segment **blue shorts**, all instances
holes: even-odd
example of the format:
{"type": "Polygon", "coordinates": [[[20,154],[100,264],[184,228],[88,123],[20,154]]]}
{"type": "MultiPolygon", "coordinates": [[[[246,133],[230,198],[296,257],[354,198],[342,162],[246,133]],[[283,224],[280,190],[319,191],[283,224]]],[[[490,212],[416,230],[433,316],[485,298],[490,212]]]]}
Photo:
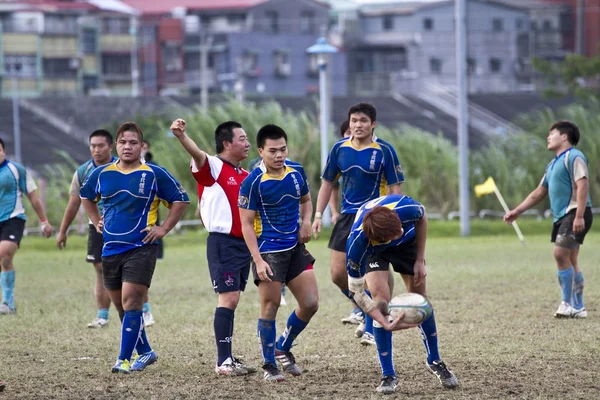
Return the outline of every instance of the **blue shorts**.
{"type": "Polygon", "coordinates": [[[216,293],[221,293],[239,291],[244,291],[247,283],[250,269],[251,255],[243,238],[239,238],[229,235],[218,233],[210,233],[207,239],[207,257],[211,279],[213,284],[213,288],[216,293]]]}

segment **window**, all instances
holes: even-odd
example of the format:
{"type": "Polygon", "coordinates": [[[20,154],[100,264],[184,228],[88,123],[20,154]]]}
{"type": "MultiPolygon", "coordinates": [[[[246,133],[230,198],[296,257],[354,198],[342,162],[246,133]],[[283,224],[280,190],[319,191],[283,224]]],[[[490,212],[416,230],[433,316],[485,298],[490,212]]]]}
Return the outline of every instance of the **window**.
{"type": "Polygon", "coordinates": [[[279,16],[277,12],[275,11],[266,11],[265,16],[266,17],[267,31],[271,33],[278,33],[279,31],[279,16]]]}
{"type": "Polygon", "coordinates": [[[442,60],[434,57],[430,59],[430,70],[432,74],[439,75],[442,73],[442,60]]]}
{"type": "Polygon", "coordinates": [[[77,74],[77,69],[72,68],[71,59],[67,58],[63,58],[59,59],[43,59],[43,66],[44,76],[50,78],[68,78],[72,79],[76,78],[77,74]]]}
{"type": "Polygon", "coordinates": [[[476,75],[477,65],[476,59],[469,57],[467,60],[467,74],[470,75],[476,75]]]}
{"type": "Polygon", "coordinates": [[[291,75],[291,68],[289,52],[288,50],[276,50],[274,53],[275,75],[281,77],[287,77],[291,75]]]}
{"type": "Polygon", "coordinates": [[[103,55],[102,60],[102,72],[105,78],[122,79],[131,79],[131,59],[130,55],[103,55]]]}
{"type": "Polygon", "coordinates": [[[491,58],[489,62],[490,71],[493,73],[497,73],[501,72],[502,66],[502,61],[499,59],[495,58],[491,58]]]}
{"type": "Polygon", "coordinates": [[[258,52],[254,51],[247,50],[243,55],[241,61],[241,67],[242,73],[251,76],[255,76],[258,69],[258,52]]]}
{"type": "Polygon", "coordinates": [[[309,54],[309,58],[308,59],[309,63],[308,70],[308,74],[311,76],[318,75],[319,71],[319,56],[316,54],[309,54]]]}
{"type": "Polygon", "coordinates": [[[315,29],[315,15],[313,11],[304,11],[301,13],[300,20],[300,29],[301,33],[314,33],[315,29]]]}
{"type": "Polygon", "coordinates": [[[381,62],[380,66],[381,68],[381,72],[395,72],[400,71],[407,68],[407,62],[406,53],[404,49],[398,50],[391,50],[382,54],[381,62]]]}
{"type": "Polygon", "coordinates": [[[515,27],[517,31],[521,31],[523,29],[524,25],[524,23],[522,19],[521,18],[517,18],[515,22],[515,27]]]}
{"type": "Polygon", "coordinates": [[[81,46],[83,54],[96,54],[97,50],[97,37],[95,29],[83,29],[81,40],[81,46]]]}
{"type": "Polygon", "coordinates": [[[392,15],[384,15],[382,19],[383,29],[385,31],[390,31],[394,29],[394,20],[392,15]]]}
{"type": "Polygon", "coordinates": [[[546,32],[548,32],[552,30],[552,22],[549,20],[544,20],[542,26],[542,30],[546,32]]]}
{"type": "Polygon", "coordinates": [[[168,42],[165,42],[162,47],[162,58],[165,71],[173,72],[182,70],[182,61],[180,53],[178,46],[168,42]]]}
{"type": "Polygon", "coordinates": [[[44,17],[44,30],[46,33],[65,34],[76,34],[77,30],[76,18],[70,16],[62,15],[46,14],[44,17]]]}
{"type": "Polygon", "coordinates": [[[37,76],[36,61],[36,56],[8,55],[8,54],[4,56],[4,73],[8,76],[14,76],[24,78],[33,78],[37,76]]]}
{"type": "Polygon", "coordinates": [[[492,21],[492,30],[495,32],[502,32],[504,29],[504,24],[502,19],[498,18],[493,18],[492,21]]]}
{"type": "Polygon", "coordinates": [[[130,33],[130,22],[128,18],[105,18],[102,22],[102,33],[107,34],[115,34],[124,35],[130,33]]]}
{"type": "Polygon", "coordinates": [[[424,30],[429,31],[433,30],[434,26],[434,22],[432,18],[425,18],[423,21],[423,28],[424,30]]]}

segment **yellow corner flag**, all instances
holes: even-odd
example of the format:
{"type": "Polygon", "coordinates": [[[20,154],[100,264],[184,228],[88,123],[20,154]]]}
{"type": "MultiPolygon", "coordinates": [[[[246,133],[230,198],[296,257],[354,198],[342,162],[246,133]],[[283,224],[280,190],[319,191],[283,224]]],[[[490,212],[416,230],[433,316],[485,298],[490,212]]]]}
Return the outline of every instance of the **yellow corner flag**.
{"type": "Polygon", "coordinates": [[[474,190],[477,197],[480,197],[484,195],[490,194],[495,192],[496,186],[494,179],[490,176],[484,183],[479,185],[475,185],[474,190]]]}

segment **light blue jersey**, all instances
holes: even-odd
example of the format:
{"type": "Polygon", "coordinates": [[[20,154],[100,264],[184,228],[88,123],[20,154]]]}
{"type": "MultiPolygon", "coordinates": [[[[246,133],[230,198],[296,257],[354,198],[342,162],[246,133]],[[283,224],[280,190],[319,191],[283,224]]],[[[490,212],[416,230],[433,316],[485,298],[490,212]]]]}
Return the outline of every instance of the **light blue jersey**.
{"type": "Polygon", "coordinates": [[[341,213],[355,213],[365,202],[379,197],[385,194],[386,185],[392,185],[405,182],[401,166],[395,151],[390,144],[374,136],[373,141],[369,146],[359,149],[353,146],[351,137],[342,139],[335,144],[329,154],[322,178],[332,183],[343,177],[341,184],[341,192],[342,198],[341,213]]]}
{"type": "MultiPolygon", "coordinates": [[[[570,148],[561,153],[552,161],[547,165],[545,174],[542,179],[541,185],[548,190],[551,209],[554,215],[554,222],[556,222],[570,211],[577,208],[576,189],[576,183],[579,179],[586,178],[589,180],[588,161],[582,152],[574,148],[570,148]]],[[[592,207],[591,199],[588,192],[586,207],[592,207]]]]}
{"type": "MultiPolygon", "coordinates": [[[[91,173],[99,166],[95,164],[93,159],[86,162],[78,167],[75,172],[71,184],[70,191],[70,195],[79,197],[81,187],[87,179],[91,173]]],[[[102,215],[102,203],[101,201],[97,204],[102,215]]],[[[116,162],[117,158],[113,156],[109,163],[116,162]]]]}
{"type": "Polygon", "coordinates": [[[237,207],[256,211],[254,227],[258,241],[258,245],[260,253],[279,252],[291,249],[297,244],[300,225],[299,221],[300,217],[299,210],[300,198],[310,192],[307,179],[304,169],[300,163],[285,160],[285,172],[280,176],[271,176],[266,172],[266,168],[263,163],[252,171],[248,177],[242,182],[237,207]]]}
{"type": "Polygon", "coordinates": [[[380,252],[388,248],[401,245],[415,238],[415,222],[422,220],[425,214],[425,207],[413,199],[407,196],[396,194],[384,196],[368,202],[359,209],[347,240],[347,256],[346,261],[347,271],[350,276],[356,278],[363,277],[366,273],[367,261],[369,256],[380,252]],[[366,213],[375,206],[382,206],[391,209],[396,212],[401,221],[404,232],[400,238],[384,243],[372,242],[368,239],[363,230],[363,218],[366,213]]]}
{"type": "Polygon", "coordinates": [[[104,228],[103,232],[104,244],[102,252],[103,257],[119,254],[129,250],[143,246],[142,240],[147,234],[141,230],[156,225],[158,214],[158,208],[160,201],[169,208],[175,202],[189,202],[189,197],[181,185],[164,169],[155,165],[144,163],[135,170],[125,171],[118,168],[118,161],[97,168],[92,172],[80,191],[81,198],[97,202],[101,200],[104,205],[104,228]]]}
{"type": "Polygon", "coordinates": [[[27,195],[37,189],[37,187],[32,177],[22,165],[6,160],[0,164],[0,223],[13,218],[18,218],[26,220],[25,210],[23,202],[23,195],[27,195]]]}

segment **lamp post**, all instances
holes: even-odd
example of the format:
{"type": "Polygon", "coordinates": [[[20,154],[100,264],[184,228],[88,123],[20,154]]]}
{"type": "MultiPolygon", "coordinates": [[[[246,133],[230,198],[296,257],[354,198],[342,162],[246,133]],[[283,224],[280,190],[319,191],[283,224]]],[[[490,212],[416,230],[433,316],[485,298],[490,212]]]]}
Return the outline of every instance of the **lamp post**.
{"type": "Polygon", "coordinates": [[[19,97],[19,92],[17,76],[18,76],[22,67],[20,63],[17,63],[12,66],[12,70],[9,70],[11,77],[12,106],[13,108],[13,126],[15,162],[22,164],[21,138],[20,123],[20,113],[19,106],[20,102],[19,97]]]}
{"type": "MultiPolygon", "coordinates": [[[[328,127],[330,119],[329,103],[327,93],[327,55],[337,53],[337,48],[329,44],[326,37],[320,37],[313,46],[310,47],[305,51],[309,54],[317,56],[319,72],[319,85],[320,131],[321,170],[324,170],[329,150],[328,131],[328,127]]],[[[331,226],[331,214],[328,206],[323,214],[323,226],[331,226]]]]}

